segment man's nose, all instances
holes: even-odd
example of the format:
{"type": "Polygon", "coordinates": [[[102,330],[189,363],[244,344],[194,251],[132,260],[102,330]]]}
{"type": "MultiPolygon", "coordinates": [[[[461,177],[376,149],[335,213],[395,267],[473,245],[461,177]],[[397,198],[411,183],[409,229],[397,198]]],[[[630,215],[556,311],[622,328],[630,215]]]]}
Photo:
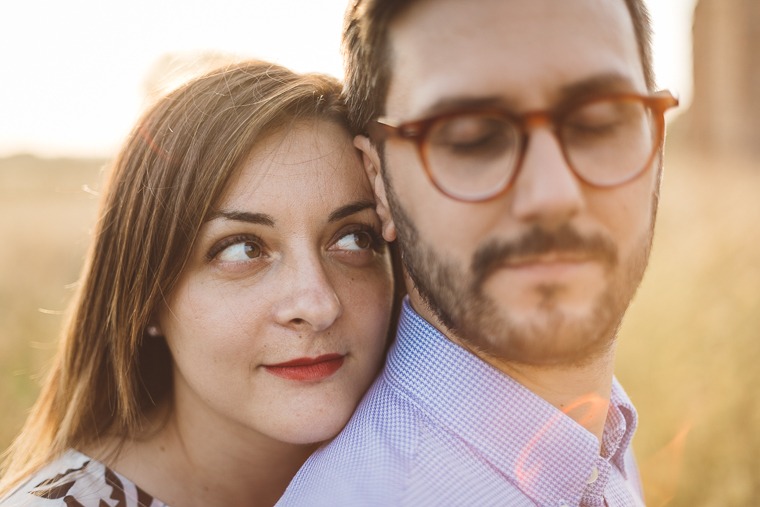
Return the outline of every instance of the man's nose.
{"type": "Polygon", "coordinates": [[[313,255],[302,255],[297,259],[293,259],[284,267],[282,276],[286,278],[280,281],[280,299],[275,308],[275,318],[280,325],[300,330],[305,330],[313,332],[320,332],[330,327],[342,314],[342,305],[320,259],[313,255]]]}
{"type": "Polygon", "coordinates": [[[521,221],[543,224],[549,228],[566,222],[581,211],[585,205],[580,181],[569,166],[563,154],[558,140],[549,127],[532,129],[522,164],[513,186],[512,214],[521,221]]]}

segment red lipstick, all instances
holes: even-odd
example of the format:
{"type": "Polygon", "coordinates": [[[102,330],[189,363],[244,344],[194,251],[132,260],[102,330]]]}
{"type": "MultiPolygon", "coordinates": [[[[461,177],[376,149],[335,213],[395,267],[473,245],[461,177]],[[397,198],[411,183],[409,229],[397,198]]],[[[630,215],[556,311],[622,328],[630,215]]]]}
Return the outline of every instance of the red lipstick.
{"type": "Polygon", "coordinates": [[[311,381],[320,380],[328,377],[335,373],[343,364],[345,356],[338,354],[327,354],[312,358],[304,357],[281,363],[269,365],[263,365],[268,372],[276,376],[290,380],[303,381],[311,381]]]}

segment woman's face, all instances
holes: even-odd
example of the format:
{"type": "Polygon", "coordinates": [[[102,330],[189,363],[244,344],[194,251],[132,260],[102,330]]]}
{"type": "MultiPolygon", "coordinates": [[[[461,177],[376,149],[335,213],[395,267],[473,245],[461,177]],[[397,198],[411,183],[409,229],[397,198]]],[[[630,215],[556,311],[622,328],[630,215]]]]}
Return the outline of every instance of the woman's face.
{"type": "Polygon", "coordinates": [[[199,417],[212,422],[216,431],[248,429],[272,439],[299,444],[317,442],[333,437],[345,425],[382,363],[392,304],[393,283],[389,252],[382,240],[372,192],[348,133],[330,122],[318,121],[298,124],[284,133],[275,133],[256,146],[234,176],[204,224],[178,283],[158,316],[174,359],[175,409],[179,417],[199,417]]]}

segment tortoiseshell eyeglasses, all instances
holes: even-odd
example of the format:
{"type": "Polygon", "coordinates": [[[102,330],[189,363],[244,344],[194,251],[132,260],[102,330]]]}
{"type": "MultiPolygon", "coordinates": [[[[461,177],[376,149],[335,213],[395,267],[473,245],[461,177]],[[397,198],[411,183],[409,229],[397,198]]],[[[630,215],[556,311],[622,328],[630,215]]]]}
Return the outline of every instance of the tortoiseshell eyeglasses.
{"type": "Polygon", "coordinates": [[[651,165],[663,143],[665,132],[664,111],[677,106],[678,100],[668,91],[662,91],[649,95],[626,93],[598,96],[563,106],[555,110],[533,111],[520,115],[494,108],[452,111],[420,120],[401,123],[382,117],[369,124],[369,135],[375,142],[397,137],[410,140],[416,144],[423,166],[430,180],[442,193],[456,200],[477,202],[491,199],[505,192],[519,170],[528,144],[529,134],[533,129],[546,126],[551,129],[558,140],[567,164],[582,182],[598,187],[612,187],[631,181],[651,165]]]}

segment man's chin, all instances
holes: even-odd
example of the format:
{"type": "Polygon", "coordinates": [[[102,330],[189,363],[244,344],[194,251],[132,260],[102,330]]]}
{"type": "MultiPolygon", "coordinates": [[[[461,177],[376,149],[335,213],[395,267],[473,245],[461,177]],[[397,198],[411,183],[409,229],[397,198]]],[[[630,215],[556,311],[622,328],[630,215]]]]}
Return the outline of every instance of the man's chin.
{"type": "Polygon", "coordinates": [[[494,305],[503,307],[502,311],[514,320],[517,316],[524,321],[527,327],[552,325],[551,321],[559,316],[563,320],[582,320],[592,314],[602,294],[610,289],[609,273],[601,263],[588,261],[572,263],[535,263],[531,265],[495,270],[479,287],[473,287],[473,292],[482,292],[483,297],[498,303],[494,305]]]}
{"type": "Polygon", "coordinates": [[[613,345],[622,312],[614,311],[608,301],[604,302],[600,302],[586,311],[554,305],[534,308],[511,315],[496,308],[494,304],[481,302],[477,309],[471,308],[467,322],[462,322],[457,333],[463,341],[498,360],[536,366],[574,366],[587,363],[608,352],[613,345]]]}

